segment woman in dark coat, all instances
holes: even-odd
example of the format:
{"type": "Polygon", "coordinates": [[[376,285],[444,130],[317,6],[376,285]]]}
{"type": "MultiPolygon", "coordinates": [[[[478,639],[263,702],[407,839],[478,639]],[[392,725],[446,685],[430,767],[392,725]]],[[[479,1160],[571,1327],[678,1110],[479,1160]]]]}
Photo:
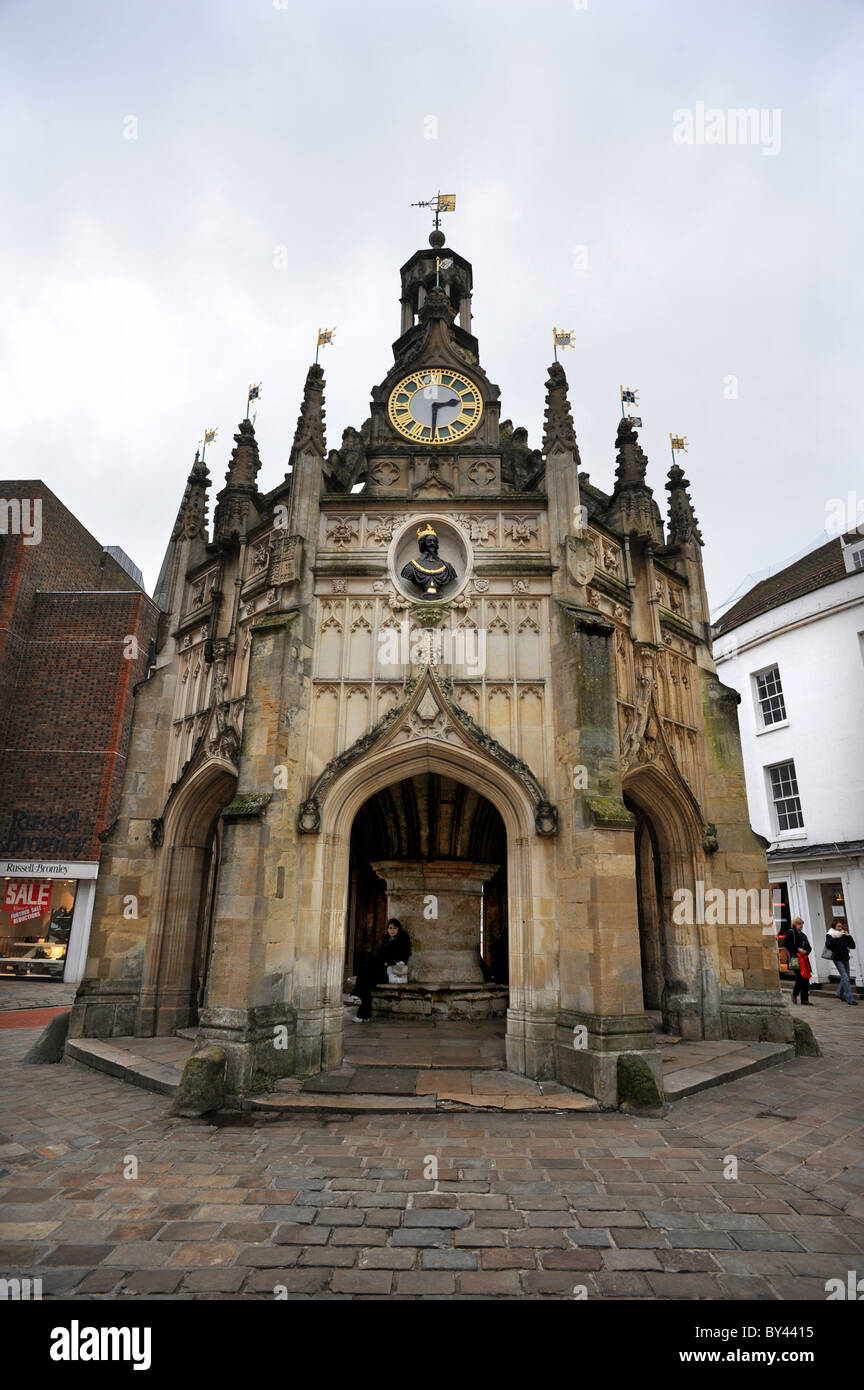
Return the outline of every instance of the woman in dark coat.
{"type": "Polygon", "coordinates": [[[834,966],[840,978],[840,983],[834,995],[850,1005],[858,1005],[852,993],[849,971],[849,954],[857,947],[844,920],[835,918],[826,934],[826,947],[832,954],[834,966]]]}
{"type": "Polygon", "coordinates": [[[795,972],[792,996],[792,1002],[796,1003],[800,994],[802,1006],[809,1005],[809,981],[812,974],[808,958],[812,950],[811,944],[803,930],[803,918],[795,917],[789,927],[780,939],[780,944],[787,951],[790,963],[795,958],[799,963],[799,969],[795,972]]]}
{"type": "Polygon", "coordinates": [[[407,963],[411,953],[411,944],[409,935],[403,928],[398,919],[390,919],[387,924],[385,937],[381,948],[371,965],[361,966],[358,971],[354,992],[361,1002],[354,1022],[367,1022],[372,1016],[372,991],[375,986],[388,980],[387,967],[400,962],[407,963]]]}

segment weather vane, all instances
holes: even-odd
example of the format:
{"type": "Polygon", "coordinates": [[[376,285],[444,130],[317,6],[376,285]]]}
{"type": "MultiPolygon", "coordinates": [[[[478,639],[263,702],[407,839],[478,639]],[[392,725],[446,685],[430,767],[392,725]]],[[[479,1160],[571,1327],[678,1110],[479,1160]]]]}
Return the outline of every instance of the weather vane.
{"type": "Polygon", "coordinates": [[[247,404],[246,419],[249,420],[249,407],[252,401],[256,401],[260,399],[262,384],[260,381],[259,383],[250,385],[247,394],[247,404]]]}
{"type": "Polygon", "coordinates": [[[434,231],[440,231],[440,213],[445,212],[455,211],[456,199],[455,194],[443,194],[439,193],[432,199],[411,204],[413,206],[428,208],[434,212],[434,231]]]}
{"type": "Polygon", "coordinates": [[[639,393],[637,389],[633,388],[625,387],[622,384],[619,389],[621,402],[622,418],[626,418],[634,427],[642,427],[642,421],[641,416],[627,414],[624,409],[625,403],[636,405],[639,403],[639,393]]]}
{"type": "Polygon", "coordinates": [[[201,459],[203,463],[205,454],[206,446],[211,443],[216,439],[218,432],[218,427],[205,427],[201,449],[201,459]]]}
{"type": "Polygon", "coordinates": [[[673,462],[677,464],[677,459],[676,454],[681,451],[686,452],[688,447],[687,437],[671,433],[669,435],[672,454],[673,462]]]}
{"type": "Polygon", "coordinates": [[[315,360],[315,364],[318,365],[318,358],[320,347],[328,345],[332,345],[333,335],[336,330],[335,326],[331,329],[318,329],[315,360]]]}
{"type": "Polygon", "coordinates": [[[566,331],[556,329],[553,325],[553,345],[554,359],[557,364],[558,360],[557,353],[558,348],[576,348],[573,339],[575,330],[566,331]]]}

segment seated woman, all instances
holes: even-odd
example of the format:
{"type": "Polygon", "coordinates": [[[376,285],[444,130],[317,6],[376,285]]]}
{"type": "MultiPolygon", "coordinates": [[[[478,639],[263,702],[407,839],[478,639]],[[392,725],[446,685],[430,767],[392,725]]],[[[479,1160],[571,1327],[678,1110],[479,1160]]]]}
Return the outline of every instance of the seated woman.
{"type": "Polygon", "coordinates": [[[373,988],[378,984],[386,982],[388,978],[387,967],[400,962],[407,963],[411,950],[410,937],[397,919],[388,919],[383,945],[371,964],[362,965],[358,970],[354,991],[361,1003],[354,1021],[359,1022],[369,1021],[372,1015],[371,1001],[373,988]]]}

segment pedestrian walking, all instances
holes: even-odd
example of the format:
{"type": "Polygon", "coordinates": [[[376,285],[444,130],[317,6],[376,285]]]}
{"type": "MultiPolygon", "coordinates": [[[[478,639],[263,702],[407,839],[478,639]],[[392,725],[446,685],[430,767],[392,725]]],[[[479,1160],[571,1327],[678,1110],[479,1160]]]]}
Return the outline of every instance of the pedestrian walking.
{"type": "Polygon", "coordinates": [[[794,975],[792,998],[793,1004],[798,1002],[799,998],[802,1006],[810,1006],[809,995],[809,982],[812,976],[812,971],[809,960],[812,947],[803,929],[804,925],[802,917],[795,917],[786,932],[780,937],[781,944],[787,952],[790,970],[794,975]]]}
{"type": "Polygon", "coordinates": [[[840,977],[840,983],[834,995],[850,1005],[858,1005],[853,996],[849,973],[849,954],[856,946],[844,920],[835,918],[826,935],[826,948],[830,951],[832,961],[840,977]]]}

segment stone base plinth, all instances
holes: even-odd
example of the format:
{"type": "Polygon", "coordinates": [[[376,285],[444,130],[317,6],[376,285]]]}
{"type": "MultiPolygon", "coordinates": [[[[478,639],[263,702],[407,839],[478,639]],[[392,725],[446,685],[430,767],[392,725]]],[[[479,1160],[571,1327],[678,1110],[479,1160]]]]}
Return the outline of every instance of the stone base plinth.
{"type": "Polygon", "coordinates": [[[504,1016],[507,1011],[509,992],[508,986],[491,984],[441,984],[416,982],[403,985],[380,985],[373,990],[373,1013],[380,1016],[418,1017],[442,1019],[484,1019],[504,1016]]]}
{"type": "Polygon", "coordinates": [[[555,1076],[558,1081],[594,1097],[603,1108],[616,1108],[622,1099],[619,1095],[619,1058],[636,1056],[653,1076],[658,1096],[662,1099],[663,1091],[662,1059],[651,1019],[644,1013],[625,1015],[603,1015],[571,1010],[562,1010],[558,1012],[555,1043],[555,1076]]]}
{"type": "Polygon", "coordinates": [[[496,873],[499,866],[459,860],[433,860],[429,861],[384,861],[372,863],[371,867],[387,884],[388,916],[398,919],[410,935],[412,948],[408,964],[409,981],[426,984],[482,984],[484,979],[479,950],[483,884],[496,873]]]}

